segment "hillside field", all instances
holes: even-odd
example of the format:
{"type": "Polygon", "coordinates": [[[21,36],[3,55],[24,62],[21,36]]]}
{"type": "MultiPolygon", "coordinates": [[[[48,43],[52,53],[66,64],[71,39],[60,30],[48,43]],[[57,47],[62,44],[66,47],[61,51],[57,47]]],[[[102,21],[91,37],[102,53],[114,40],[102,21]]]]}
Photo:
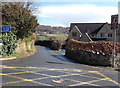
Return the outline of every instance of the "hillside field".
{"type": "Polygon", "coordinates": [[[42,36],[44,35],[38,37],[40,38],[38,39],[43,40],[55,40],[64,41],[68,38],[68,34],[45,34],[47,35],[42,36]]]}

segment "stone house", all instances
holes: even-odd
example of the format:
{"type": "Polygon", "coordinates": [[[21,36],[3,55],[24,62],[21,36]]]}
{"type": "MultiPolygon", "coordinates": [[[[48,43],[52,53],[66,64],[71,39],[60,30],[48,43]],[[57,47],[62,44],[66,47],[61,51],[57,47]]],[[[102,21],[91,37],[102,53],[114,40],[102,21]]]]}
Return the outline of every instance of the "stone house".
{"type": "Polygon", "coordinates": [[[88,42],[89,41],[113,41],[113,30],[111,30],[111,25],[106,22],[107,23],[71,23],[70,28],[69,34],[68,41],[72,39],[80,41],[88,42]]]}

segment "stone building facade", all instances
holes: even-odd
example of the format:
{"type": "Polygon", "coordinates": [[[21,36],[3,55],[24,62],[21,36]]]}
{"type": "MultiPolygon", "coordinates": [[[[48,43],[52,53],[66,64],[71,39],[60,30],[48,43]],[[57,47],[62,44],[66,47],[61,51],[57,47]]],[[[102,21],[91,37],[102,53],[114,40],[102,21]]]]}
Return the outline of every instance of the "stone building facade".
{"type": "Polygon", "coordinates": [[[80,41],[86,41],[84,42],[93,41],[113,41],[113,30],[111,30],[111,25],[106,22],[107,23],[71,23],[69,34],[69,36],[68,41],[72,39],[80,41]]]}

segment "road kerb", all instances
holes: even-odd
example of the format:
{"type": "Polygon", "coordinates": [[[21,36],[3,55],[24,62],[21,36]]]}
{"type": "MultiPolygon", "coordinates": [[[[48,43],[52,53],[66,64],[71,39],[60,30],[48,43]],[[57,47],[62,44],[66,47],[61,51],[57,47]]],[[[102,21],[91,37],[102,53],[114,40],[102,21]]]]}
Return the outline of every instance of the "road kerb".
{"type": "Polygon", "coordinates": [[[16,59],[16,57],[12,57],[8,58],[0,58],[0,61],[9,60],[16,59]]]}

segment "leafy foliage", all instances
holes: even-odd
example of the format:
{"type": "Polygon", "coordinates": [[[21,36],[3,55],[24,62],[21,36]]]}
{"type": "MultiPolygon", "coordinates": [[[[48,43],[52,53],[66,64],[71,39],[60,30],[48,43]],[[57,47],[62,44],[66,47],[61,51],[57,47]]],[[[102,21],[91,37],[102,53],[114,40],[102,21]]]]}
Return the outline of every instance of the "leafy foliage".
{"type": "Polygon", "coordinates": [[[20,39],[31,36],[33,32],[34,34],[35,30],[35,29],[38,24],[37,21],[36,16],[34,16],[31,14],[33,9],[31,9],[32,5],[32,3],[26,2],[13,2],[15,3],[11,2],[13,3],[3,3],[2,6],[2,25],[10,25],[12,26],[12,30],[16,35],[18,39],[20,39]]]}
{"type": "Polygon", "coordinates": [[[26,40],[31,41],[33,39],[34,41],[34,37],[33,35],[35,31],[36,26],[38,25],[37,21],[36,16],[33,16],[32,13],[35,9],[33,8],[35,7],[33,7],[31,2],[5,2],[6,3],[2,3],[2,11],[0,11],[0,14],[2,14],[2,25],[11,25],[12,29],[12,32],[5,34],[7,33],[2,33],[2,39],[3,43],[2,48],[2,56],[10,56],[14,52],[17,45],[16,44],[18,43],[15,43],[19,40],[21,40],[28,39],[26,40]]]}
{"type": "Polygon", "coordinates": [[[11,32],[7,33],[3,33],[2,36],[2,44],[3,42],[2,49],[2,56],[9,56],[14,52],[17,45],[16,44],[17,38],[16,40],[16,35],[15,35],[11,32]]]}

